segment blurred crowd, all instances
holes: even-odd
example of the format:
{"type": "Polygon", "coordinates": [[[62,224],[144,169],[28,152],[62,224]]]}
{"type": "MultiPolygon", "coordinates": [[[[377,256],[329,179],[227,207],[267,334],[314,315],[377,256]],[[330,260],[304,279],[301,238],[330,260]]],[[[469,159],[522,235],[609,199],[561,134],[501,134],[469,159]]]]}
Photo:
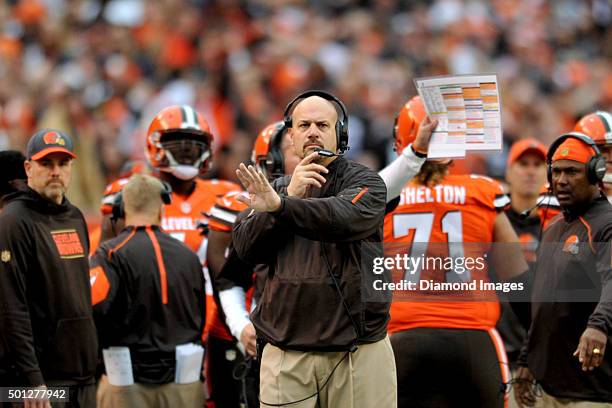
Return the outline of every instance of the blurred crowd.
{"type": "MultiPolygon", "coordinates": [[[[414,77],[448,74],[497,73],[500,82],[505,143],[524,137],[535,137],[547,144],[560,134],[571,129],[577,117],[596,109],[612,110],[612,9],[608,0],[432,0],[386,0],[370,1],[348,0],[218,0],[6,0],[0,4],[0,149],[23,149],[33,130],[44,127],[63,129],[76,139],[78,160],[70,195],[71,201],[90,215],[96,213],[105,183],[116,178],[126,160],[143,158],[146,127],[154,114],[166,105],[187,103],[202,112],[211,125],[215,138],[214,175],[232,180],[238,162],[248,159],[253,140],[264,125],[281,118],[285,104],[295,95],[308,87],[329,90],[345,101],[350,113],[350,156],[378,169],[392,158],[392,129],[395,113],[414,92],[414,77]]],[[[502,176],[506,157],[497,154],[483,157],[472,170],[502,176]]]]}

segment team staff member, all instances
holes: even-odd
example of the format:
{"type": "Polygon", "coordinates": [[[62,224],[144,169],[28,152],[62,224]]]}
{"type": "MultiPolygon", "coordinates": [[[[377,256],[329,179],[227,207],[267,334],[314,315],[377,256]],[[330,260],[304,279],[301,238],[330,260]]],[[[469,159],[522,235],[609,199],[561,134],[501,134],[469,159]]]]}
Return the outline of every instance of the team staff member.
{"type": "Polygon", "coordinates": [[[135,384],[124,387],[115,387],[102,380],[98,393],[98,406],[102,408],[135,407],[202,407],[204,403],[204,389],[201,380],[185,385],[175,384],[175,347],[187,343],[201,343],[201,335],[205,321],[205,283],[198,257],[186,246],[160,229],[163,195],[169,195],[160,181],[148,175],[136,174],[131,177],[121,194],[125,211],[126,228],[116,237],[103,243],[91,259],[92,294],[96,324],[102,348],[117,346],[129,347],[135,384]]]}
{"type": "MultiPolygon", "coordinates": [[[[499,407],[504,405],[503,383],[509,381],[503,344],[494,327],[499,316],[499,305],[494,295],[491,299],[484,294],[453,292],[444,295],[424,290],[402,294],[392,302],[389,330],[396,361],[398,380],[398,398],[400,407],[458,407],[468,406],[499,407]]],[[[480,257],[491,242],[518,243],[517,237],[503,211],[509,201],[498,184],[487,177],[466,175],[448,175],[450,160],[427,161],[414,179],[401,190],[399,204],[396,209],[385,217],[384,241],[386,250],[405,252],[407,248],[421,247],[426,256],[448,256],[460,248],[463,256],[480,257]]],[[[398,151],[417,137],[411,130],[431,125],[425,118],[421,100],[416,98],[402,108],[394,134],[395,140],[401,140],[398,151]]],[[[432,280],[438,282],[488,280],[486,268],[460,273],[451,271],[424,268],[417,273],[400,277],[415,282],[432,280]]],[[[502,279],[507,280],[516,276],[527,269],[516,246],[519,261],[515,263],[505,260],[502,279]]]]}
{"type": "Polygon", "coordinates": [[[262,406],[273,404],[290,404],[301,407],[351,407],[396,406],[396,385],[393,355],[386,332],[389,303],[362,303],[361,295],[362,270],[361,263],[361,244],[381,242],[386,193],[384,183],[376,173],[341,156],[326,157],[316,150],[324,149],[336,154],[345,151],[348,141],[348,116],[342,103],[332,95],[321,91],[309,91],[297,96],[285,109],[285,124],[297,155],[302,159],[291,176],[275,180],[272,187],[262,172],[242,164],[237,174],[250,195],[244,202],[251,207],[251,214],[234,225],[233,241],[239,256],[251,264],[267,263],[271,269],[259,304],[251,316],[259,337],[267,341],[261,358],[260,397],[262,406]]]}
{"type": "Polygon", "coordinates": [[[595,407],[612,404],[612,354],[606,352],[612,338],[612,272],[610,243],[612,239],[612,207],[600,190],[600,183],[605,173],[605,161],[591,139],[579,133],[563,135],[551,145],[547,156],[549,181],[564,212],[552,221],[544,232],[540,246],[533,290],[532,323],[520,361],[519,378],[526,381],[520,381],[514,389],[518,401],[530,407],[537,402],[529,381],[535,378],[544,390],[540,406],[595,407]]]}
{"type": "MultiPolygon", "coordinates": [[[[505,212],[519,239],[524,256],[531,270],[535,266],[536,254],[542,228],[542,221],[537,211],[540,198],[540,192],[546,183],[546,147],[540,142],[534,139],[523,139],[514,143],[509,152],[506,170],[506,180],[509,186],[510,205],[505,212]]],[[[502,302],[502,314],[497,327],[505,343],[509,361],[513,370],[526,334],[525,328],[519,321],[507,302],[502,302]]]]}
{"type": "Polygon", "coordinates": [[[65,193],[71,181],[72,161],[75,157],[71,139],[61,131],[44,129],[34,133],[27,145],[25,168],[28,182],[15,193],[5,197],[5,206],[0,217],[0,328],[6,347],[0,369],[4,377],[0,382],[4,385],[17,385],[33,387],[54,386],[70,386],[70,404],[75,407],[95,407],[95,391],[94,378],[97,354],[97,338],[92,317],[87,255],[89,248],[87,229],[82,213],[67,200],[65,193]]]}
{"type": "MultiPolygon", "coordinates": [[[[254,282],[241,268],[220,268],[219,275],[215,274],[215,283],[220,291],[219,295],[224,309],[226,321],[235,337],[239,339],[248,354],[255,355],[255,330],[249,319],[249,313],[244,307],[245,292],[251,289],[254,282]]],[[[254,143],[251,160],[266,176],[270,182],[279,177],[292,174],[300,159],[295,153],[293,145],[281,121],[269,125],[261,131],[254,143]]],[[[389,189],[396,185],[403,185],[415,175],[425,161],[429,138],[436,122],[429,126],[412,126],[408,135],[414,143],[401,141],[399,136],[395,141],[394,149],[402,153],[388,166],[379,173],[389,189]],[[420,127],[423,131],[419,132],[420,127]]],[[[236,201],[237,193],[233,192],[223,199],[218,200],[211,213],[209,251],[219,246],[225,248],[229,245],[230,237],[222,238],[223,231],[231,231],[242,204],[236,201]]],[[[261,264],[262,270],[258,280],[258,291],[263,288],[268,268],[261,264]]],[[[387,192],[387,201],[391,201],[400,194],[401,188],[395,188],[396,194],[387,192]]],[[[402,115],[398,116],[395,126],[397,127],[399,121],[411,121],[412,110],[406,118],[402,115]]],[[[410,107],[418,97],[415,97],[405,105],[410,107]]],[[[424,109],[419,105],[419,114],[425,115],[424,109]]],[[[256,301],[260,296],[253,296],[256,301]]]]}
{"type": "MultiPolygon", "coordinates": [[[[217,312],[217,306],[213,298],[213,291],[209,274],[207,253],[208,237],[201,227],[209,222],[204,214],[209,213],[218,198],[231,191],[241,191],[240,186],[232,182],[213,179],[205,180],[199,178],[208,171],[212,158],[212,147],[213,137],[209,125],[202,115],[189,105],[164,107],[152,120],[147,132],[146,145],[146,154],[148,162],[161,179],[172,186],[172,203],[165,206],[161,227],[175,238],[183,242],[199,256],[206,279],[207,320],[203,338],[207,339],[207,362],[214,358],[216,363],[225,365],[224,369],[208,370],[206,376],[211,400],[221,406],[225,395],[232,390],[233,379],[231,375],[231,368],[234,364],[234,354],[226,352],[234,347],[233,339],[227,328],[221,325],[212,326],[217,312]]],[[[224,252],[213,252],[210,256],[216,256],[219,262],[223,262],[224,252]]]]}

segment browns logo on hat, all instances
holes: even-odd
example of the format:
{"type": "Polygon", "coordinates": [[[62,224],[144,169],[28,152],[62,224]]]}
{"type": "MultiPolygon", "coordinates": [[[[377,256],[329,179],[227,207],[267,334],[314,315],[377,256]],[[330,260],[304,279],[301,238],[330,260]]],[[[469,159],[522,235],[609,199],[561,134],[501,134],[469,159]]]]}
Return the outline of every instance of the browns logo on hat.
{"type": "Polygon", "coordinates": [[[51,153],[67,153],[71,158],[76,158],[76,156],[73,152],[73,144],[71,138],[61,131],[52,129],[41,129],[32,136],[27,144],[26,153],[28,160],[39,160],[51,153]]]}
{"type": "Polygon", "coordinates": [[[552,158],[552,162],[559,160],[570,160],[586,164],[591,157],[595,155],[595,151],[587,144],[575,138],[568,138],[557,148],[552,158]]]}

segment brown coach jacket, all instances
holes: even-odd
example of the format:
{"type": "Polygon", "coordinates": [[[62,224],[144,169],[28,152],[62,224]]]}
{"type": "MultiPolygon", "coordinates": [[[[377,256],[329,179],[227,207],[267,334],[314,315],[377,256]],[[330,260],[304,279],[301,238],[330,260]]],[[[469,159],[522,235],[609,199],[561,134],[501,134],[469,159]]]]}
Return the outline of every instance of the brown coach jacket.
{"type": "Polygon", "coordinates": [[[389,301],[366,302],[362,297],[365,274],[372,274],[372,270],[362,265],[363,248],[368,247],[368,256],[382,256],[381,240],[385,209],[386,189],[384,182],[374,171],[340,156],[328,166],[329,173],[325,175],[327,181],[321,189],[311,188],[306,198],[286,197],[290,176],[275,180],[273,187],[281,196],[281,207],[276,213],[252,213],[238,221],[234,226],[233,239],[237,253],[243,260],[256,264],[269,264],[268,279],[260,301],[251,317],[259,337],[281,348],[310,351],[328,351],[349,350],[357,344],[379,341],[385,337],[389,315],[389,301]]]}

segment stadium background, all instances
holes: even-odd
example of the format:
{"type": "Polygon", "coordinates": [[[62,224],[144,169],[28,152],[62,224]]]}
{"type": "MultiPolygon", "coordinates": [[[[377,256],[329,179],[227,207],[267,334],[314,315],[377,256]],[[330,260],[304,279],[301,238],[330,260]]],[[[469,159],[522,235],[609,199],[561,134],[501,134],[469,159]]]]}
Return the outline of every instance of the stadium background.
{"type": "MultiPolygon", "coordinates": [[[[191,104],[204,114],[216,135],[214,175],[233,180],[236,165],[249,157],[252,141],[263,126],[281,117],[286,101],[305,88],[321,88],[335,93],[347,104],[350,114],[350,156],[379,169],[392,157],[391,142],[393,119],[403,102],[415,93],[412,78],[420,76],[469,73],[497,73],[500,79],[505,143],[523,137],[536,137],[547,144],[561,133],[570,130],[578,117],[596,109],[612,110],[612,8],[608,0],[502,0],[368,1],[346,0],[293,1],[119,0],[5,0],[0,3],[0,149],[23,149],[28,138],[36,128],[51,127],[67,130],[76,140],[78,159],[69,198],[85,212],[92,223],[97,222],[99,202],[105,184],[115,178],[126,159],[143,159],[145,129],[155,112],[170,104],[191,104]]],[[[504,176],[505,153],[471,157],[461,165],[470,170],[498,177],[504,176]]]]}

